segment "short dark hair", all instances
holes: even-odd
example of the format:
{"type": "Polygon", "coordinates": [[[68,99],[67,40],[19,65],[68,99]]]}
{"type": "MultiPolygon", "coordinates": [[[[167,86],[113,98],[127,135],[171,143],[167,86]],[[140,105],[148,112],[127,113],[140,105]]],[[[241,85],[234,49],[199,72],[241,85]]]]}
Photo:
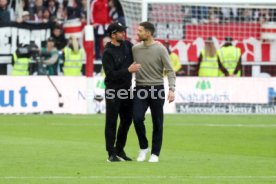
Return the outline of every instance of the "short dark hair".
{"type": "Polygon", "coordinates": [[[230,36],[227,36],[225,39],[226,42],[230,42],[230,44],[233,40],[234,39],[230,36]]]}
{"type": "Polygon", "coordinates": [[[139,25],[143,27],[144,27],[144,29],[151,32],[151,35],[154,35],[155,31],[155,29],[154,25],[150,22],[141,22],[139,25]]]}

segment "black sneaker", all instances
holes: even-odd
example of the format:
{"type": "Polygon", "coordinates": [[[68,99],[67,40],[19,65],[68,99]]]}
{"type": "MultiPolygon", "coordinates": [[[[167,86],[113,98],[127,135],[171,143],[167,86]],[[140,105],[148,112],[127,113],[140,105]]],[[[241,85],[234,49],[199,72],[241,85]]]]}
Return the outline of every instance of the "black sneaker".
{"type": "Polygon", "coordinates": [[[119,162],[122,160],[115,155],[111,155],[110,157],[109,155],[109,159],[108,157],[107,162],[119,162]]]}
{"type": "Polygon", "coordinates": [[[123,150],[122,152],[118,153],[117,152],[117,157],[118,157],[123,160],[126,161],[132,161],[132,159],[127,156],[123,150]]]}

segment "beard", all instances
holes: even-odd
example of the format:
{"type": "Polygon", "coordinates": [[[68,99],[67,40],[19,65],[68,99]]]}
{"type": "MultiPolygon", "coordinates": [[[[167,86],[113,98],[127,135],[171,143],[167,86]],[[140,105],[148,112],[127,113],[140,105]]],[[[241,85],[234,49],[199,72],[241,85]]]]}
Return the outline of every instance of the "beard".
{"type": "Polygon", "coordinates": [[[147,38],[140,37],[138,36],[140,41],[147,41],[147,38]]]}
{"type": "Polygon", "coordinates": [[[118,43],[122,43],[123,41],[123,39],[118,39],[116,40],[118,43]]]}

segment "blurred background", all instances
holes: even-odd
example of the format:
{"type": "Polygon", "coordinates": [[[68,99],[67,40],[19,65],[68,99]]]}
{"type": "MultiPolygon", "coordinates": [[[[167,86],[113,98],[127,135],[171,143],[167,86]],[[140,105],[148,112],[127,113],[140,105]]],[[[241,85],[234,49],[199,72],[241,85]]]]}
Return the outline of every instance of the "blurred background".
{"type": "Polygon", "coordinates": [[[0,0],[0,54],[1,96],[1,113],[32,112],[81,113],[104,112],[104,75],[102,70],[101,61],[104,46],[109,40],[106,30],[110,22],[119,22],[124,25],[128,26],[126,36],[133,44],[137,43],[136,30],[139,22],[148,20],[155,24],[157,31],[155,36],[168,50],[172,64],[177,76],[176,103],[165,105],[165,112],[170,113],[193,113],[197,111],[211,113],[275,113],[276,89],[275,81],[276,69],[276,4],[272,2],[256,1],[249,2],[241,1],[208,1],[194,2],[186,0],[165,1],[161,0],[150,1],[144,0],[43,0],[0,0]],[[78,104],[84,109],[78,110],[74,104],[78,104]],[[31,96],[32,100],[28,100],[27,96],[31,96]],[[60,102],[65,105],[60,107],[60,102]]]}

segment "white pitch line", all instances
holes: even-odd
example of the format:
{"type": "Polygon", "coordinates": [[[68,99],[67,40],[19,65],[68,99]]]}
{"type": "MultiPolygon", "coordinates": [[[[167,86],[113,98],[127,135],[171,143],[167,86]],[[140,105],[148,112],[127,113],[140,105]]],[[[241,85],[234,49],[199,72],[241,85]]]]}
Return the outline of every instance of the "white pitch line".
{"type": "Polygon", "coordinates": [[[167,125],[168,126],[183,126],[200,127],[245,127],[262,128],[276,128],[276,124],[201,124],[197,123],[191,124],[184,124],[186,123],[180,124],[182,123],[172,124],[166,123],[165,126],[167,125]]]}
{"type": "MultiPolygon", "coordinates": [[[[218,124],[210,123],[212,124],[194,123],[195,124],[187,123],[175,123],[165,122],[164,126],[172,126],[195,127],[245,127],[262,128],[276,128],[276,124],[218,124]]],[[[53,126],[103,126],[102,124],[94,123],[96,124],[90,123],[87,124],[53,124],[53,126]]]]}
{"type": "MultiPolygon", "coordinates": [[[[266,128],[272,128],[276,127],[276,124],[229,124],[211,123],[175,123],[165,122],[164,126],[190,126],[199,127],[197,126],[206,127],[241,127],[266,128]]],[[[103,124],[97,123],[79,123],[75,124],[57,123],[53,123],[50,125],[57,126],[103,126],[103,124]]]]}
{"type": "Polygon", "coordinates": [[[101,179],[204,179],[202,180],[211,179],[229,179],[233,180],[238,179],[263,179],[261,180],[267,179],[271,179],[276,180],[276,176],[1,176],[0,179],[9,180],[19,180],[38,179],[46,179],[50,180],[65,179],[90,179],[94,180],[101,179]]]}
{"type": "MultiPolygon", "coordinates": [[[[174,126],[193,127],[240,127],[265,128],[276,128],[276,124],[229,124],[211,123],[175,123],[165,122],[164,126],[168,126],[169,127],[174,126]]],[[[65,123],[52,123],[51,126],[62,126],[71,127],[92,126],[97,126],[102,127],[103,125],[104,124],[94,123],[79,123],[75,124],[65,123]]],[[[30,126],[30,124],[26,123],[20,123],[15,126],[30,126]]],[[[10,124],[4,124],[2,125],[6,125],[10,126],[10,124]]],[[[33,125],[37,126],[37,124],[35,124],[33,125]]],[[[1,122],[0,125],[1,127],[1,122]]]]}

